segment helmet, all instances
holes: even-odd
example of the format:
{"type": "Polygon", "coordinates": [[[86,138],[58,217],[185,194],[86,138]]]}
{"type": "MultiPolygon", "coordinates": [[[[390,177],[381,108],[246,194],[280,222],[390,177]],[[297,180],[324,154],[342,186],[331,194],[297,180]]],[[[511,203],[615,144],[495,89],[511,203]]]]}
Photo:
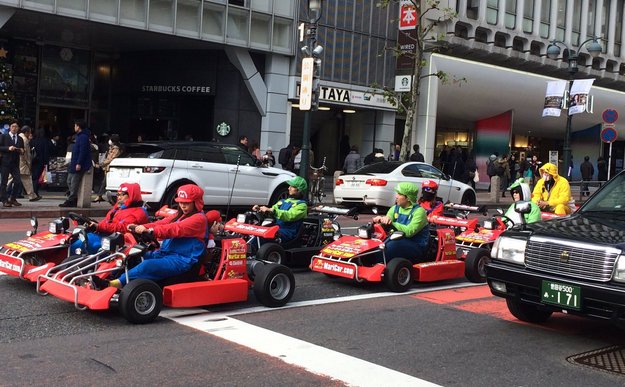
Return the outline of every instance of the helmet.
{"type": "Polygon", "coordinates": [[[188,184],[182,186],[178,188],[177,195],[175,201],[179,203],[189,203],[193,202],[195,204],[196,210],[201,211],[204,205],[203,199],[204,191],[198,186],[194,184],[188,184]]]}
{"type": "Polygon", "coordinates": [[[427,192],[436,193],[438,189],[438,185],[435,181],[431,180],[424,180],[422,183],[421,187],[423,192],[427,192]]]}
{"type": "Polygon", "coordinates": [[[406,196],[410,201],[414,203],[416,201],[418,193],[418,188],[415,184],[406,182],[401,182],[403,183],[399,183],[395,188],[395,191],[400,194],[406,196]]]}
{"type": "Polygon", "coordinates": [[[287,184],[289,184],[289,186],[292,186],[298,189],[298,191],[303,192],[307,190],[308,186],[308,185],[305,179],[300,176],[297,176],[287,181],[287,184]]]}

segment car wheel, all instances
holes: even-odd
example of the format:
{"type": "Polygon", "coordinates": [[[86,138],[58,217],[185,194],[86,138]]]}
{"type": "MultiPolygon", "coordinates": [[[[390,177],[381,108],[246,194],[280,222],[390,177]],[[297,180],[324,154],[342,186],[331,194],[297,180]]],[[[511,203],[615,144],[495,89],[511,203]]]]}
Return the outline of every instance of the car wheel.
{"type": "Polygon", "coordinates": [[[153,321],[159,315],[163,301],[161,288],[153,281],[142,279],[137,279],[131,281],[125,286],[121,290],[119,298],[119,308],[121,313],[129,322],[137,324],[143,324],[153,321]]]}
{"type": "Polygon", "coordinates": [[[511,314],[518,319],[525,322],[536,323],[543,323],[547,321],[552,314],[551,311],[540,310],[538,306],[530,304],[514,299],[506,299],[507,306],[511,314]]]}
{"type": "Polygon", "coordinates": [[[486,249],[471,249],[465,259],[465,275],[468,280],[475,283],[482,283],[486,282],[486,269],[485,265],[490,261],[490,251],[486,249]]]}
{"type": "Polygon", "coordinates": [[[172,207],[173,207],[178,204],[174,200],[176,197],[178,188],[187,183],[186,182],[184,183],[178,183],[174,184],[167,189],[161,201],[160,206],[166,205],[171,208],[172,207]]]}
{"type": "Polygon", "coordinates": [[[475,192],[471,191],[472,190],[467,190],[463,195],[461,200],[461,204],[467,205],[470,206],[475,206],[476,204],[476,197],[475,192]]]}
{"type": "Polygon", "coordinates": [[[256,254],[256,259],[261,261],[265,261],[270,263],[281,264],[285,264],[285,253],[283,247],[276,243],[265,243],[259,248],[256,254]]]}
{"type": "Polygon", "coordinates": [[[408,260],[404,258],[393,258],[388,263],[384,273],[384,283],[392,292],[405,292],[412,286],[413,278],[412,263],[408,260]]]}
{"type": "Polygon", "coordinates": [[[272,205],[278,201],[282,199],[284,199],[288,198],[288,186],[279,186],[274,192],[271,197],[270,202],[269,204],[272,205]]]}
{"type": "Polygon", "coordinates": [[[290,269],[282,265],[274,264],[266,264],[257,275],[254,282],[254,293],[257,299],[264,305],[268,307],[280,307],[285,305],[292,298],[295,288],[295,280],[293,274],[290,269]]]}

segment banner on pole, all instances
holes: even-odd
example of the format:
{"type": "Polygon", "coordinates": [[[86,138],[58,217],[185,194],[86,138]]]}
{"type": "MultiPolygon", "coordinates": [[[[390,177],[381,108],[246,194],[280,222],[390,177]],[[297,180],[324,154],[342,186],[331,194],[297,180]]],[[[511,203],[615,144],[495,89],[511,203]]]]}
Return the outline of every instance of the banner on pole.
{"type": "Polygon", "coordinates": [[[585,79],[581,80],[574,80],[570,90],[569,101],[569,105],[568,114],[570,115],[584,112],[588,103],[588,96],[593,83],[595,79],[585,79]]]}
{"type": "Polygon", "coordinates": [[[551,116],[559,117],[561,113],[562,103],[566,86],[566,81],[562,80],[555,81],[548,81],[544,106],[542,117],[551,116]]]}

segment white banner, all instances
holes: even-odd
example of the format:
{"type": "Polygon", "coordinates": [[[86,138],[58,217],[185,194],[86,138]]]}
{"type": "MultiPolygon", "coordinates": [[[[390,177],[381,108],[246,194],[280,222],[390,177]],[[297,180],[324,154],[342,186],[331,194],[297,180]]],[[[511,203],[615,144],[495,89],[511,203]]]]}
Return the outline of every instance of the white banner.
{"type": "Polygon", "coordinates": [[[543,112],[542,117],[551,116],[560,117],[561,111],[562,103],[567,82],[563,80],[559,80],[555,81],[548,81],[543,112]]]}
{"type": "Polygon", "coordinates": [[[586,110],[586,106],[588,102],[588,98],[589,92],[594,81],[594,79],[584,79],[573,81],[570,92],[569,99],[569,105],[568,114],[570,115],[584,112],[586,110]]]}

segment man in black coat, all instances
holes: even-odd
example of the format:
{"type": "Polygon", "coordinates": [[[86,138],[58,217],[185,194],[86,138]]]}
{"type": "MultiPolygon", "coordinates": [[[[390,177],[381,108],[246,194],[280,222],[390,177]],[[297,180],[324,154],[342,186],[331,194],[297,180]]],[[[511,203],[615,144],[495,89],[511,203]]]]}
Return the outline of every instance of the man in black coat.
{"type": "Polygon", "coordinates": [[[3,207],[22,206],[16,199],[16,195],[21,191],[21,185],[19,165],[20,156],[24,151],[24,144],[23,140],[18,134],[20,126],[17,120],[13,120],[10,125],[8,134],[3,134],[0,138],[0,152],[2,155],[2,159],[0,163],[0,199],[3,207]],[[7,190],[7,185],[9,173],[13,180],[13,187],[11,197],[8,197],[7,190]]]}

